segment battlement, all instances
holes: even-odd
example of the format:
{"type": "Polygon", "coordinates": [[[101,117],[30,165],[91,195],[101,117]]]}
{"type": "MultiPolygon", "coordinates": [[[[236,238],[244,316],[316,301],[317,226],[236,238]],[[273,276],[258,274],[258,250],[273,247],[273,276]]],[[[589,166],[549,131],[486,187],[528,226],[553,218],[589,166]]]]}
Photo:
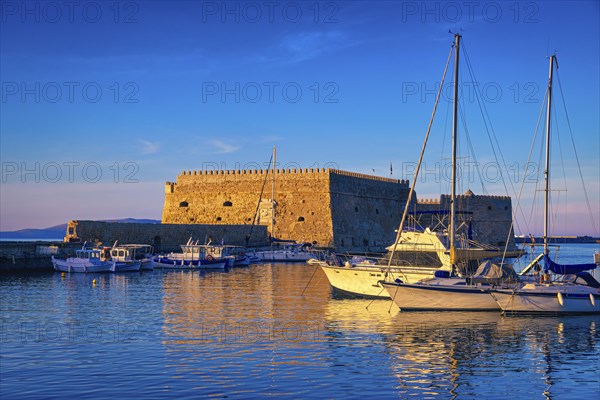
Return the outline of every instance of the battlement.
{"type": "MultiPolygon", "coordinates": [[[[362,179],[393,183],[404,185],[408,185],[408,180],[395,179],[341,170],[327,168],[292,168],[288,169],[275,169],[275,175],[305,175],[326,174],[328,175],[333,174],[347,176],[362,179]]],[[[242,170],[204,170],[182,171],[178,177],[208,176],[243,175],[258,175],[273,174],[273,170],[269,169],[246,169],[242,170]]],[[[167,182],[167,185],[172,184],[172,182],[167,182]]]]}
{"type": "MultiPolygon", "coordinates": [[[[181,172],[180,176],[212,175],[257,175],[272,174],[272,169],[245,169],[243,170],[206,170],[184,171],[181,172]]],[[[275,174],[321,174],[328,173],[331,169],[319,168],[314,169],[312,168],[295,168],[291,169],[276,169],[275,174]]]]}
{"type": "MultiPolygon", "coordinates": [[[[466,199],[473,198],[482,199],[497,200],[501,200],[510,201],[511,197],[509,196],[495,195],[490,195],[486,194],[482,195],[476,195],[472,193],[468,194],[457,194],[456,197],[458,199],[466,199]]],[[[443,199],[449,199],[451,195],[447,194],[444,194],[440,196],[443,199]]]]}
{"type": "Polygon", "coordinates": [[[417,199],[417,204],[440,204],[440,199],[438,198],[425,198],[421,199],[417,199]]]}
{"type": "Polygon", "coordinates": [[[333,174],[348,176],[362,179],[366,179],[379,181],[383,182],[396,183],[404,185],[408,185],[408,180],[403,180],[383,177],[358,173],[334,169],[329,170],[333,174]]]}

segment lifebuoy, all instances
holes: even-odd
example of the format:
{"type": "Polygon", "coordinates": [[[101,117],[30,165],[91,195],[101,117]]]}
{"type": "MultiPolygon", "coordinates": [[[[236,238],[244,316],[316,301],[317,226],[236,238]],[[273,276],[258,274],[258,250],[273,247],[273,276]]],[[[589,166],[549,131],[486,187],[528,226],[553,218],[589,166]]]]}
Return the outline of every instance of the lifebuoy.
{"type": "Polygon", "coordinates": [[[212,255],[207,255],[207,257],[206,257],[208,261],[212,261],[213,259],[212,255]]]}

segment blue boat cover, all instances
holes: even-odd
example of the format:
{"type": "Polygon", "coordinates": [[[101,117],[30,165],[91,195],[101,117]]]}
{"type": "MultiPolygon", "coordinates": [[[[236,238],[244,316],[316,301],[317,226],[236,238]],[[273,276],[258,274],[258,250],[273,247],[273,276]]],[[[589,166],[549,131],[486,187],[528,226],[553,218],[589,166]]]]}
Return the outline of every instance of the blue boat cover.
{"type": "Polygon", "coordinates": [[[566,275],[572,274],[576,274],[583,271],[594,269],[598,266],[594,263],[586,264],[580,264],[566,265],[560,264],[553,262],[546,254],[544,257],[544,271],[551,271],[557,274],[566,275]]]}

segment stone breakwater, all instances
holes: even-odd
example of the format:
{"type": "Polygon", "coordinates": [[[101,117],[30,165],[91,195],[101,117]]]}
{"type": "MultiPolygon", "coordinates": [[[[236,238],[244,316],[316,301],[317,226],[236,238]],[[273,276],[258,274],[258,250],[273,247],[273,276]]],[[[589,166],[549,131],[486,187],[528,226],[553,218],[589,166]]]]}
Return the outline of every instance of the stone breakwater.
{"type": "Polygon", "coordinates": [[[116,241],[122,244],[128,243],[149,244],[154,246],[156,252],[179,251],[181,244],[185,244],[190,238],[201,243],[209,241],[231,245],[247,245],[253,247],[268,245],[267,231],[265,226],[256,226],[252,228],[252,234],[250,235],[251,226],[222,224],[218,225],[192,224],[165,224],[127,223],[75,220],[68,222],[65,242],[71,242],[82,243],[87,242],[91,245],[100,243],[105,246],[111,246],[116,241]],[[245,242],[249,235],[249,241],[245,242]]]}
{"type": "Polygon", "coordinates": [[[51,256],[53,255],[61,257],[73,254],[75,249],[82,246],[79,244],[74,244],[59,242],[33,241],[2,241],[0,244],[0,272],[48,271],[52,270],[51,256]]]}

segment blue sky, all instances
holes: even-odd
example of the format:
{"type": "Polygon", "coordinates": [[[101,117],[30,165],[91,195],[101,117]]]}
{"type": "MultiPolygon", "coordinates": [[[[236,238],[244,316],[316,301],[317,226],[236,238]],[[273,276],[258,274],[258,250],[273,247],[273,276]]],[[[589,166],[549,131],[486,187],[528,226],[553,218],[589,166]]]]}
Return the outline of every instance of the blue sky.
{"type": "MultiPolygon", "coordinates": [[[[473,89],[478,86],[515,189],[519,186],[544,98],[550,53],[558,54],[560,80],[594,218],[598,224],[600,197],[599,133],[600,9],[598,1],[500,2],[399,2],[388,1],[262,2],[22,2],[2,1],[0,41],[1,104],[0,117],[2,176],[0,215],[0,230],[51,226],[71,219],[160,218],[166,181],[173,181],[182,170],[255,167],[268,161],[273,144],[277,146],[279,167],[332,167],[389,177],[391,161],[395,178],[408,178],[418,156],[453,37],[448,31],[459,31],[475,77],[461,64],[461,135],[459,147],[462,163],[474,162],[468,147],[472,147],[480,165],[488,194],[508,194],[496,177],[498,169],[473,89]]],[[[558,84],[554,85],[557,135],[552,158],[565,172],[553,168],[555,194],[553,225],[555,234],[595,234],[584,199],[558,84]]],[[[448,161],[451,119],[449,89],[439,106],[424,167],[427,173],[417,186],[419,197],[436,197],[450,188],[439,167],[448,161]]],[[[536,185],[530,183],[524,187],[524,207],[517,233],[541,233],[540,206],[529,217],[536,185]]],[[[483,193],[480,179],[462,178],[458,188],[483,193]]],[[[533,163],[539,162],[539,150],[534,151],[533,163]]]]}

